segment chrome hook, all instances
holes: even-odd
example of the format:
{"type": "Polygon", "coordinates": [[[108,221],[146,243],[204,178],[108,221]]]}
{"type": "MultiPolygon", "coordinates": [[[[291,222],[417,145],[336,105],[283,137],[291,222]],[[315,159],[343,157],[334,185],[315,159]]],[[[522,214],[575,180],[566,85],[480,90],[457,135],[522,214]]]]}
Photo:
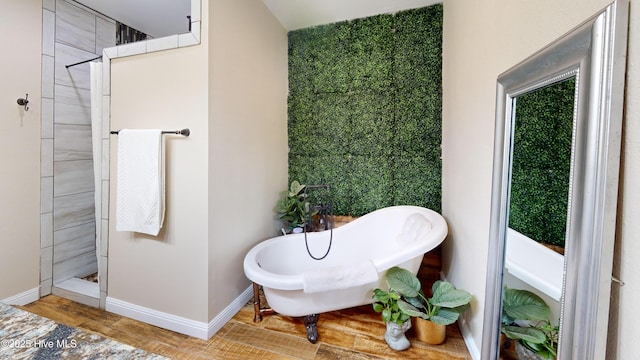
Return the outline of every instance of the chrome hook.
{"type": "Polygon", "coordinates": [[[26,94],[25,98],[18,98],[17,100],[17,104],[21,106],[24,106],[24,110],[27,111],[29,110],[28,103],[29,103],[28,98],[28,94],[26,94]]]}

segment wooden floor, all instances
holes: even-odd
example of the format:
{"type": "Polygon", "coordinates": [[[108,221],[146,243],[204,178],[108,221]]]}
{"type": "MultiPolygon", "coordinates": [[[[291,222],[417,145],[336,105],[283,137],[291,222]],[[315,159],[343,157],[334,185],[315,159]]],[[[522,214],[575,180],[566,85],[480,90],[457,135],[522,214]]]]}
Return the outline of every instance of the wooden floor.
{"type": "Polygon", "coordinates": [[[425,359],[430,360],[471,359],[456,325],[447,326],[447,339],[444,344],[436,346],[425,345],[414,338],[410,329],[407,333],[412,345],[408,350],[400,352],[393,351],[385,343],[383,337],[385,327],[378,314],[374,313],[370,306],[366,306],[321,314],[318,325],[319,341],[312,345],[306,338],[306,332],[301,320],[275,315],[265,316],[263,322],[253,323],[253,304],[248,304],[214,336],[207,341],[180,334],[87,306],[59,297],[51,295],[21,308],[61,323],[85,329],[150,352],[174,359],[367,359],[425,359]]]}

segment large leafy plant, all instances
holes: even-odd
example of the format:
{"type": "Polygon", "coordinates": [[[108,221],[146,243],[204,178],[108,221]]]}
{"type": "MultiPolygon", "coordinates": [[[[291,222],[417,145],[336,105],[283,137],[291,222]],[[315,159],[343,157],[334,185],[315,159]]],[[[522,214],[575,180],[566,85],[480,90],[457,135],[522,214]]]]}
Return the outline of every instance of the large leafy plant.
{"type": "Polygon", "coordinates": [[[544,300],[534,293],[527,290],[505,288],[503,293],[502,314],[502,325],[501,332],[511,339],[518,340],[523,345],[531,351],[547,359],[553,359],[557,356],[558,336],[558,326],[552,326],[548,319],[551,313],[550,309],[544,300]]]}
{"type": "Polygon", "coordinates": [[[457,289],[450,283],[445,281],[436,281],[433,285],[432,290],[433,296],[427,299],[421,288],[421,284],[417,277],[408,270],[398,267],[393,267],[386,272],[386,280],[390,287],[402,296],[398,300],[398,306],[401,311],[409,316],[422,318],[443,325],[449,325],[458,320],[460,314],[464,313],[470,307],[469,303],[473,296],[465,290],[457,289]]]}

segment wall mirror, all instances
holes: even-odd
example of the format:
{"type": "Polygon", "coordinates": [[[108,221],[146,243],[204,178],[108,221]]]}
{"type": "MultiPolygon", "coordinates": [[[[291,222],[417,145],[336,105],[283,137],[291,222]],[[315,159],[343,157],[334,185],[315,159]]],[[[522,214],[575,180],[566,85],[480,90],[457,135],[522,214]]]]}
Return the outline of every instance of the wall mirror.
{"type": "Polygon", "coordinates": [[[482,360],[501,358],[500,345],[503,287],[527,289],[539,295],[548,302],[559,326],[558,359],[605,359],[611,277],[615,231],[622,120],[628,15],[628,2],[624,0],[613,3],[568,33],[498,77],[490,233],[483,335],[482,360]]]}

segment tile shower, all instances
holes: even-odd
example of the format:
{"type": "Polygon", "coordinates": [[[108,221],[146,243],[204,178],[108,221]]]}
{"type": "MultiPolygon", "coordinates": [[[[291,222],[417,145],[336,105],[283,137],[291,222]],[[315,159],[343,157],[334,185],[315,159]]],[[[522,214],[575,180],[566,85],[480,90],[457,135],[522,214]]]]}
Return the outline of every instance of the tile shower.
{"type": "MultiPolygon", "coordinates": [[[[42,89],[41,171],[41,259],[40,296],[63,291],[57,286],[66,280],[96,273],[98,269],[95,235],[96,231],[95,214],[91,116],[90,73],[88,63],[66,69],[66,65],[94,58],[102,54],[103,48],[114,46],[116,41],[116,22],[63,0],[43,0],[42,89]]],[[[88,304],[99,307],[99,291],[107,291],[103,286],[90,289],[95,294],[88,304]]]]}

